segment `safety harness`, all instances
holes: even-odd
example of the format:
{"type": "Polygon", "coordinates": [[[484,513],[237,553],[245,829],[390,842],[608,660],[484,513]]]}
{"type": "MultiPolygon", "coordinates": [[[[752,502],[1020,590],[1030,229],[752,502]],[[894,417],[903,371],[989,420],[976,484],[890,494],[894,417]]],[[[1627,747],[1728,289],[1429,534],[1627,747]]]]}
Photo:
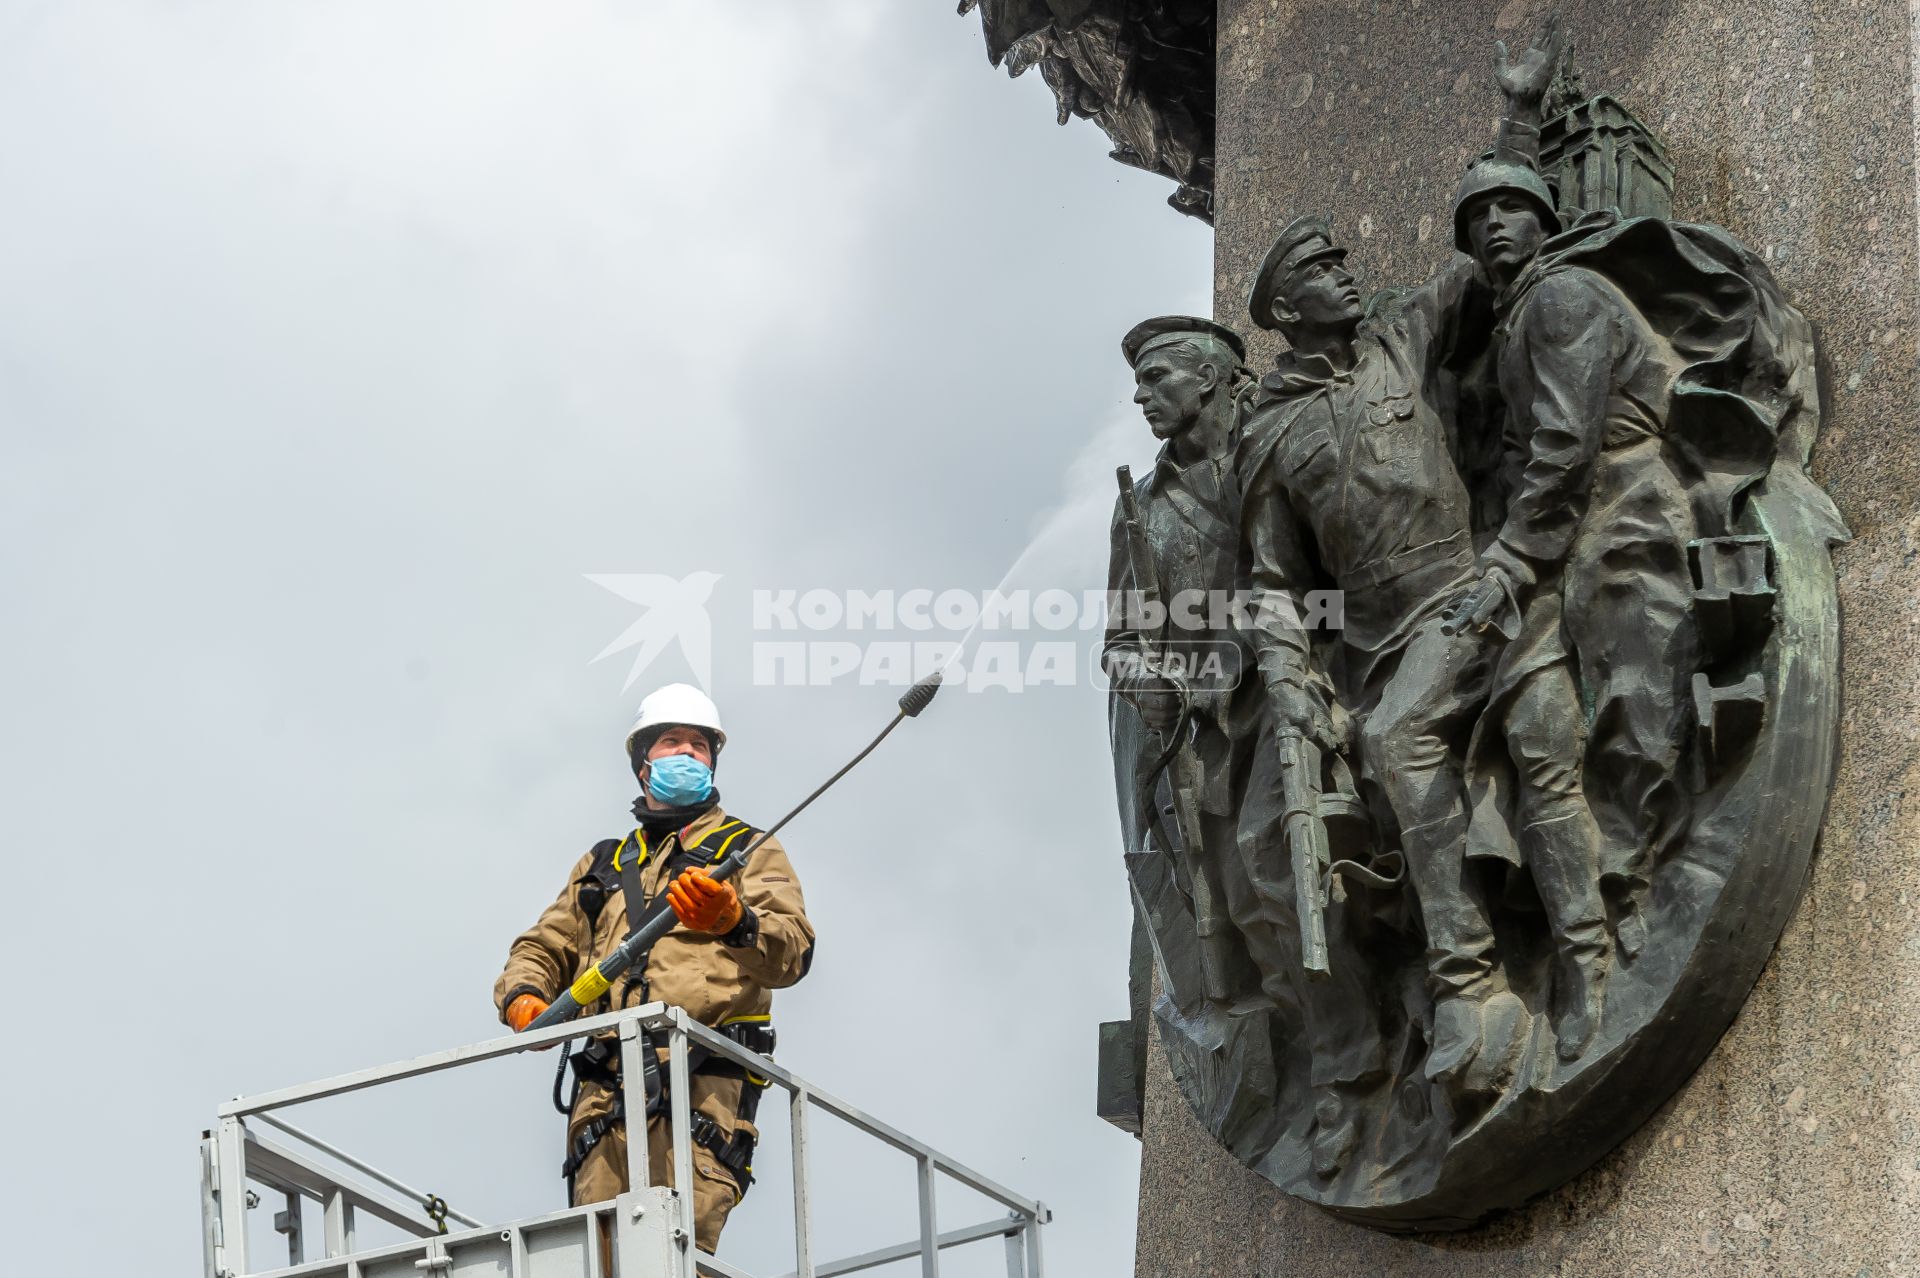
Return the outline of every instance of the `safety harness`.
{"type": "MultiPolygon", "coordinates": [[[[626,1092],[620,1083],[618,1047],[612,1039],[594,1038],[560,1062],[554,1085],[554,1105],[561,1113],[571,1115],[583,1082],[610,1089],[616,1098],[611,1112],[586,1124],[572,1140],[562,1167],[571,1200],[573,1178],[595,1147],[626,1118],[626,1092]],[[562,1103],[561,1092],[569,1063],[574,1076],[570,1095],[562,1103]]],[[[641,902],[639,910],[628,909],[633,931],[671,907],[664,898],[648,899],[641,881],[641,869],[652,856],[643,831],[637,828],[622,841],[607,840],[595,846],[589,872],[578,882],[577,900],[592,930],[616,882],[627,903],[641,902]]],[[[745,1127],[728,1136],[711,1117],[695,1111],[689,1133],[734,1178],[742,1198],[751,1186],[755,1139],[745,1127]]],[[[752,1074],[738,1063],[696,1044],[688,1049],[689,1073],[720,1079],[739,1078],[744,1082],[738,1116],[741,1124],[752,1125],[767,1080],[752,1074]]],[[[690,848],[678,847],[669,855],[669,868],[682,861],[687,867],[720,862],[740,839],[752,837],[757,831],[743,822],[729,819],[690,848]]],[[[714,1030],[755,1054],[771,1056],[777,1040],[768,1016],[741,1016],[724,1021],[714,1030]]],[[[642,1030],[645,1114],[649,1121],[664,1112],[669,1101],[667,1080],[659,1065],[659,1042],[650,1031],[642,1030]]],[[[635,991],[641,1003],[648,998],[647,958],[644,954],[625,975],[620,1006],[631,1005],[635,991]]]]}

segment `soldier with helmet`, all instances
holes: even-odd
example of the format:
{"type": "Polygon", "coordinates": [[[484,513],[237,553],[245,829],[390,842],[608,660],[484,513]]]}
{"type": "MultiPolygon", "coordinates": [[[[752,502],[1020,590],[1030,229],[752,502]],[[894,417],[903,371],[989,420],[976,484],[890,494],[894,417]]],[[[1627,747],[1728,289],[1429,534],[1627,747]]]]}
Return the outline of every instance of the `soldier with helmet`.
{"type": "MultiPolygon", "coordinates": [[[[602,840],[574,864],[558,897],[514,943],[493,993],[502,1021],[518,1033],[555,998],[617,946],[650,910],[671,909],[681,924],[584,1014],[593,1015],[654,1001],[665,1002],[759,1053],[772,1051],[771,991],[793,985],[810,970],[815,939],[792,864],[777,839],[762,841],[737,877],[717,882],[705,870],[759,832],[721,809],[712,777],[727,738],[714,703],[696,687],[673,683],[647,696],[625,743],[642,794],[631,807],[636,825],[622,838],[602,840]]],[[[626,1106],[646,1106],[651,1172],[658,1184],[672,1184],[673,1167],[665,1094],[620,1077],[618,1041],[607,1036],[588,1040],[568,1061],[574,1080],[564,1172],[574,1206],[609,1200],[628,1189],[624,1122],[626,1106]]],[[[729,1214],[751,1183],[755,1113],[763,1086],[732,1062],[710,1057],[694,1062],[691,1089],[696,1244],[711,1254],[729,1214]]]]}
{"type": "MultiPolygon", "coordinates": [[[[1681,762],[1690,730],[1689,678],[1700,665],[1687,546],[1698,534],[1694,506],[1675,467],[1676,378],[1684,366],[1721,357],[1725,317],[1697,300],[1724,297],[1730,275],[1713,255],[1723,250],[1700,228],[1598,212],[1565,230],[1522,126],[1467,171],[1454,201],[1455,241],[1498,291],[1495,366],[1504,415],[1500,493],[1505,514],[1479,559],[1483,581],[1524,615],[1495,680],[1489,722],[1553,684],[1548,700],[1593,729],[1564,765],[1571,787],[1585,770],[1594,780],[1606,835],[1591,815],[1543,824],[1482,819],[1512,801],[1501,793],[1511,774],[1494,732],[1481,732],[1472,766],[1477,855],[1508,855],[1503,827],[1565,843],[1617,885],[1617,944],[1629,959],[1645,945],[1646,925],[1638,910],[1654,861],[1681,838],[1691,801],[1681,762]]],[[[1583,964],[1599,970],[1608,957],[1602,925],[1583,964]]]]}

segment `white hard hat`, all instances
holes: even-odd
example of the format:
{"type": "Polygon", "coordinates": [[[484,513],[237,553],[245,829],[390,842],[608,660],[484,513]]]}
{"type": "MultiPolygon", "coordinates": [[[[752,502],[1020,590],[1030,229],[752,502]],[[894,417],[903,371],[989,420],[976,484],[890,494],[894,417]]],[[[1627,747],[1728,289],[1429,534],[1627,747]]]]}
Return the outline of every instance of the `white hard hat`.
{"type": "Polygon", "coordinates": [[[635,722],[626,739],[627,754],[633,758],[637,738],[677,725],[700,728],[710,735],[716,756],[724,746],[726,737],[716,705],[702,690],[689,684],[675,683],[661,687],[643,699],[635,722]]]}

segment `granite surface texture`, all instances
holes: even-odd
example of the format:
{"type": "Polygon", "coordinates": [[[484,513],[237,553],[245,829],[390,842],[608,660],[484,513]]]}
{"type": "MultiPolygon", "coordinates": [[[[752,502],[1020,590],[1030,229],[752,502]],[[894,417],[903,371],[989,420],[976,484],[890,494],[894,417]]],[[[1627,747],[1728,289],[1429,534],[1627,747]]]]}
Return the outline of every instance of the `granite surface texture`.
{"type": "MultiPolygon", "coordinates": [[[[1915,33],[1920,0],[1569,0],[1561,5],[1588,90],[1613,92],[1663,136],[1677,168],[1675,217],[1721,223],[1762,253],[1820,333],[1828,414],[1813,466],[1855,533],[1836,553],[1844,616],[1844,697],[1839,777],[1806,897],[1742,1015],[1686,1088],[1596,1167],[1527,1208],[1467,1234],[1397,1238],[1340,1222],[1285,1196],[1215,1146],[1188,1112],[1156,1046],[1149,1065],[1137,1269],[1142,1278],[1351,1275],[1920,1275],[1920,375],[1920,228],[1916,227],[1915,33]]],[[[1277,227],[1301,211],[1331,215],[1364,287],[1420,281],[1449,255],[1449,198],[1466,161],[1490,144],[1500,97],[1489,81],[1493,40],[1525,43],[1548,6],[1542,2],[1221,0],[1215,316],[1246,331],[1246,281],[1277,227]]],[[[1258,334],[1252,362],[1265,368],[1275,350],[1271,334],[1258,334]]]]}

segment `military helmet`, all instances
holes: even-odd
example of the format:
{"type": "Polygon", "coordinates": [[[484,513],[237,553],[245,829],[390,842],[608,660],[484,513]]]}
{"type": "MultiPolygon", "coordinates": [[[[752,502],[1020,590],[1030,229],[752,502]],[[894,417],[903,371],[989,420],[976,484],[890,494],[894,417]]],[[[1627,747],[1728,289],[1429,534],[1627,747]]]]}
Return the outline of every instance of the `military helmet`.
{"type": "Polygon", "coordinates": [[[1325,258],[1343,261],[1348,251],[1332,242],[1330,224],[1326,218],[1306,214],[1295,219],[1280,231],[1256,272],[1249,295],[1248,309],[1253,322],[1262,329],[1275,330],[1279,327],[1272,314],[1273,304],[1289,274],[1311,262],[1325,258]]]}
{"type": "Polygon", "coordinates": [[[1122,339],[1122,351],[1130,367],[1136,367],[1143,356],[1154,348],[1185,337],[1204,336],[1213,338],[1225,344],[1238,362],[1244,363],[1247,357],[1244,341],[1236,331],[1213,320],[1183,315],[1169,315],[1146,320],[1133,327],[1122,339]]]}
{"type": "Polygon", "coordinates": [[[1493,151],[1483,155],[1471,165],[1463,176],[1453,202],[1454,245],[1461,253],[1471,253],[1466,214],[1467,206],[1480,196],[1497,191],[1507,191],[1525,196],[1535,205],[1548,235],[1557,234],[1561,228],[1554,191],[1533,166],[1518,158],[1493,151]]]}

